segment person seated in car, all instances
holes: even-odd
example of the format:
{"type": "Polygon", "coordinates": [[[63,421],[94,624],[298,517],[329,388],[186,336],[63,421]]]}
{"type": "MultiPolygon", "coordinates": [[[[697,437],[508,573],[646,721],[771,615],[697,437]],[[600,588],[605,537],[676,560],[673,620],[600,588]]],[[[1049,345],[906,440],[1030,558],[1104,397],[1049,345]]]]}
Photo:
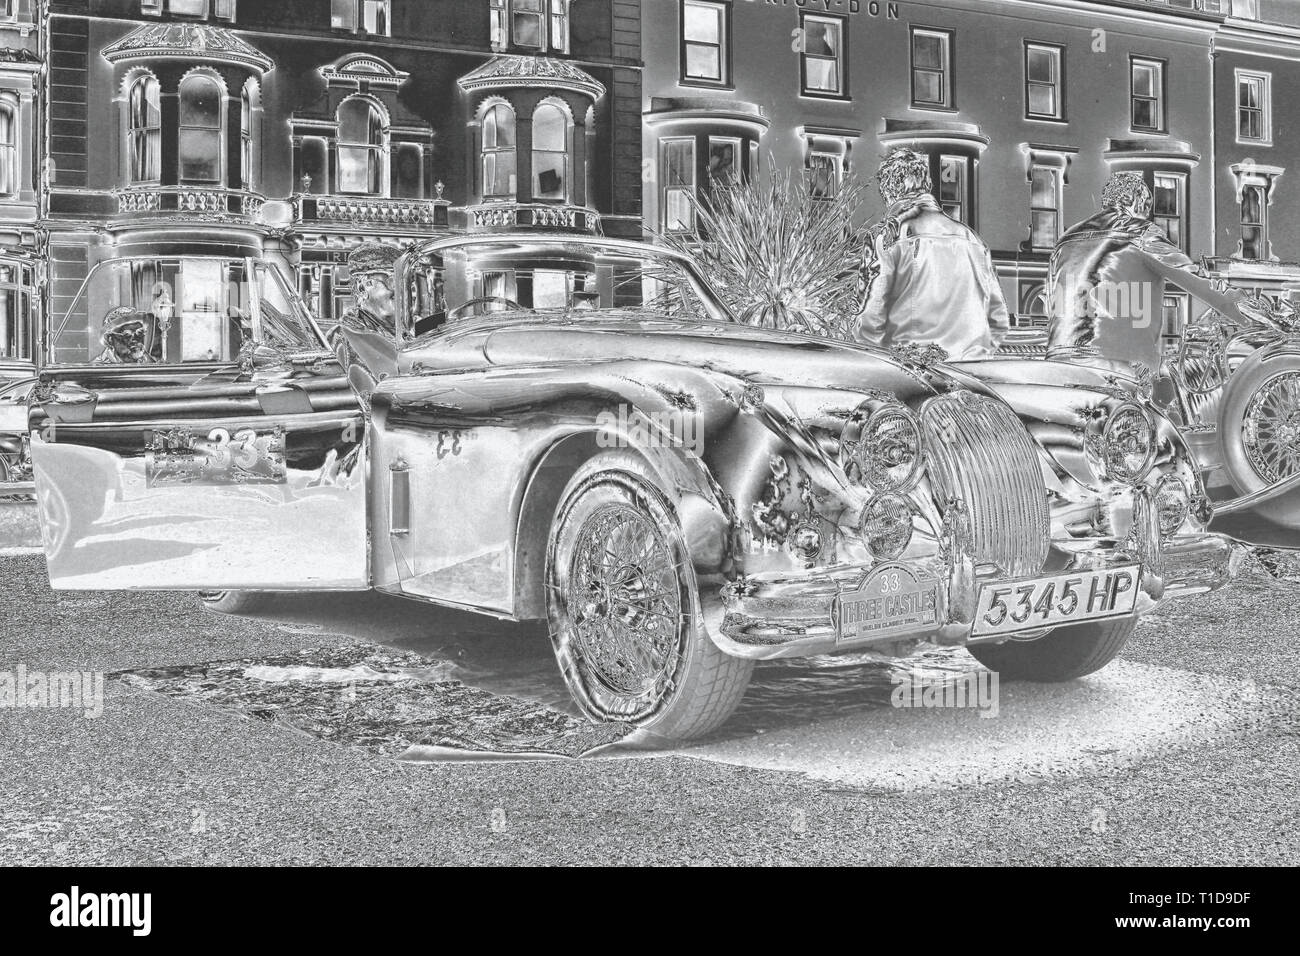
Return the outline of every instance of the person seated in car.
{"type": "Polygon", "coordinates": [[[341,325],[351,329],[382,334],[391,337],[395,335],[395,313],[394,268],[401,251],[395,247],[378,243],[364,243],[352,251],[347,261],[356,305],[345,312],[341,319],[341,325]]]}
{"type": "Polygon", "coordinates": [[[158,360],[150,351],[150,317],[127,306],[112,309],[103,319],[101,336],[102,352],[93,360],[93,364],[152,364],[158,360]]]}

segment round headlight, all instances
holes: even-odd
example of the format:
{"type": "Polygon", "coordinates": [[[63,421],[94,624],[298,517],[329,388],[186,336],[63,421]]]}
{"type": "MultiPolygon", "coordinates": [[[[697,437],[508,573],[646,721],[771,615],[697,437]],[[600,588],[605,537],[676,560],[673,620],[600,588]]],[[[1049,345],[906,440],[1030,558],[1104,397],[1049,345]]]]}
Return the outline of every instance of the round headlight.
{"type": "Polygon", "coordinates": [[[907,500],[898,494],[887,493],[876,496],[869,501],[863,512],[860,528],[863,542],[875,558],[883,560],[892,560],[899,557],[907,548],[911,540],[913,529],[913,516],[907,500]]]}
{"type": "Polygon", "coordinates": [[[1191,508],[1190,497],[1185,484],[1182,479],[1174,475],[1168,475],[1158,484],[1155,496],[1155,510],[1162,540],[1167,540],[1173,537],[1189,517],[1191,508]]]}
{"type": "Polygon", "coordinates": [[[1106,423],[1102,438],[1102,455],[1106,473],[1109,477],[1128,482],[1138,482],[1147,474],[1154,463],[1156,451],[1156,437],[1154,425],[1145,411],[1136,405],[1122,405],[1112,414],[1106,423]]]}
{"type": "Polygon", "coordinates": [[[901,405],[890,404],[878,409],[874,413],[864,414],[865,409],[855,413],[846,426],[842,439],[841,460],[850,478],[883,490],[904,490],[911,485],[919,472],[921,463],[921,439],[916,420],[908,409],[901,405]]]}

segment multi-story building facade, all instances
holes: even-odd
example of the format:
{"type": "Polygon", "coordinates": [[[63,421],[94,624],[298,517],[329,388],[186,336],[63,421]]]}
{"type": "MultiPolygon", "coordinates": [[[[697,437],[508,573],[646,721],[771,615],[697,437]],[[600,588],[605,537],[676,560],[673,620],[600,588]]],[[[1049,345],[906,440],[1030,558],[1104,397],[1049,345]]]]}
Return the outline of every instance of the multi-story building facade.
{"type": "Polygon", "coordinates": [[[1252,0],[1236,3],[1215,38],[1211,63],[1215,122],[1213,146],[1216,188],[1213,271],[1233,284],[1253,288],[1274,296],[1300,292],[1300,169],[1291,168],[1300,154],[1300,130],[1292,120],[1300,99],[1300,6],[1287,0],[1252,0]]]}
{"type": "Polygon", "coordinates": [[[347,253],[365,240],[395,243],[464,230],[549,228],[640,235],[640,0],[288,0],[277,4],[230,0],[54,0],[48,8],[48,210],[44,221],[51,267],[50,308],[56,316],[70,306],[81,280],[96,261],[163,247],[277,258],[294,272],[313,307],[328,325],[349,306],[347,253]]]}
{"type": "MultiPolygon", "coordinates": [[[[646,224],[664,233],[691,227],[687,194],[706,189],[713,177],[747,171],[768,160],[807,172],[815,190],[832,191],[849,168],[869,177],[889,146],[910,145],[930,155],[936,196],[947,212],[977,229],[991,247],[1016,323],[1031,326],[1045,321],[1044,282],[1050,253],[1062,230],[1096,212],[1102,187],[1113,171],[1140,171],[1154,192],[1156,219],[1187,253],[1216,265],[1231,259],[1234,281],[1279,268],[1242,265],[1266,259],[1291,241],[1274,227],[1268,248],[1248,230],[1240,248],[1239,191],[1264,178],[1275,221],[1289,199],[1278,189],[1281,148],[1227,149],[1237,117],[1235,71],[1266,57],[1294,72],[1295,54],[1282,50],[1294,31],[1262,23],[1275,13],[1267,0],[1176,0],[1089,2],[1085,0],[836,0],[814,3],[791,0],[647,0],[644,7],[646,224]]],[[[1191,303],[1172,290],[1151,308],[1171,339],[1188,319],[1191,303]]],[[[878,198],[873,193],[863,214],[879,215],[878,198]]],[[[1274,97],[1291,90],[1275,77],[1274,97]]]]}
{"type": "Polygon", "coordinates": [[[38,228],[43,151],[37,133],[40,122],[39,98],[42,55],[42,39],[36,0],[10,0],[0,4],[0,374],[25,367],[30,362],[35,313],[40,298],[37,293],[43,274],[38,228]]]}

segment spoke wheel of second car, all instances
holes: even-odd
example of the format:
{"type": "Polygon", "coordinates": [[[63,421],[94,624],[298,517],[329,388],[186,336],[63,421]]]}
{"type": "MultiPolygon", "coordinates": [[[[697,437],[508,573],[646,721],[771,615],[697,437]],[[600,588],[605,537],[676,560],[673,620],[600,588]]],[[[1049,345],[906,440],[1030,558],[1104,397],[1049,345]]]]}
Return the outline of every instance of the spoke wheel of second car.
{"type": "MultiPolygon", "coordinates": [[[[1300,353],[1290,348],[1265,348],[1249,357],[1234,373],[1227,386],[1220,407],[1219,433],[1224,469],[1238,495],[1260,492],[1300,473],[1300,353]]],[[[1280,526],[1300,530],[1300,489],[1293,489],[1255,506],[1256,513],[1280,526]]]]}

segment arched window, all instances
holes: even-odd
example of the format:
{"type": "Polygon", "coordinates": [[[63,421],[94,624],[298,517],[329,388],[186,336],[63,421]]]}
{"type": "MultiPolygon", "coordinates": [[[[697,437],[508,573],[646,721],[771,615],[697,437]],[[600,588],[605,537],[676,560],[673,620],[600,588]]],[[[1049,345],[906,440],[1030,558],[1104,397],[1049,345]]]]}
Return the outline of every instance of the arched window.
{"type": "Polygon", "coordinates": [[[350,194],[384,195],[386,191],[386,175],[384,149],[385,123],[383,113],[372,103],[363,99],[352,99],[342,102],[338,112],[338,192],[350,194]]]}
{"type": "Polygon", "coordinates": [[[253,189],[256,172],[257,145],[256,112],[260,105],[260,95],[256,83],[250,79],[243,88],[241,99],[241,182],[242,188],[249,190],[253,189]]]}
{"type": "Polygon", "coordinates": [[[179,178],[182,183],[219,183],[221,179],[222,131],[222,88],[215,78],[202,74],[190,74],[181,83],[179,93],[180,106],[179,139],[179,178]]]}
{"type": "Polygon", "coordinates": [[[19,170],[18,172],[17,129],[13,105],[0,101],[0,196],[13,196],[18,190],[19,170]]]}
{"type": "Polygon", "coordinates": [[[129,182],[134,183],[157,183],[160,177],[161,127],[160,94],[158,81],[154,77],[146,75],[138,78],[131,85],[128,100],[128,126],[129,182]]]}
{"type": "Polygon", "coordinates": [[[515,116],[510,107],[504,104],[497,104],[490,108],[483,118],[482,174],[484,198],[515,198],[517,189],[516,162],[515,116]]]}
{"type": "Polygon", "coordinates": [[[532,161],[534,198],[546,200],[567,200],[569,123],[566,115],[556,104],[542,102],[533,113],[533,144],[532,161]]]}

